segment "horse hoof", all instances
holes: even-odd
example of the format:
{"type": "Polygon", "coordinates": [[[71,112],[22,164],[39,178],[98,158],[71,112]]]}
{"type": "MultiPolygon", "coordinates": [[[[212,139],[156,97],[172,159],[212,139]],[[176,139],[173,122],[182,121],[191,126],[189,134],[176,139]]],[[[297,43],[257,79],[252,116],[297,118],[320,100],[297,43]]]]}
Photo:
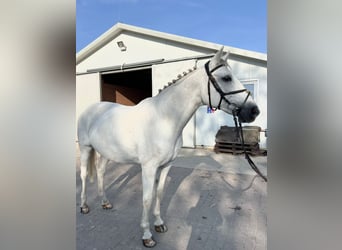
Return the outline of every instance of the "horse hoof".
{"type": "Polygon", "coordinates": [[[166,225],[162,224],[163,225],[155,225],[155,231],[159,233],[164,233],[168,231],[168,229],[166,225]]]}
{"type": "Polygon", "coordinates": [[[148,248],[152,248],[156,245],[156,241],[152,240],[154,239],[152,238],[148,239],[142,239],[143,245],[148,248]]]}
{"type": "Polygon", "coordinates": [[[103,204],[102,203],[102,208],[106,210],[111,209],[113,208],[111,207],[113,207],[111,203],[107,202],[103,204]]]}
{"type": "Polygon", "coordinates": [[[86,205],[82,207],[80,207],[80,211],[82,214],[86,214],[90,212],[88,211],[90,211],[88,206],[86,205]]]}

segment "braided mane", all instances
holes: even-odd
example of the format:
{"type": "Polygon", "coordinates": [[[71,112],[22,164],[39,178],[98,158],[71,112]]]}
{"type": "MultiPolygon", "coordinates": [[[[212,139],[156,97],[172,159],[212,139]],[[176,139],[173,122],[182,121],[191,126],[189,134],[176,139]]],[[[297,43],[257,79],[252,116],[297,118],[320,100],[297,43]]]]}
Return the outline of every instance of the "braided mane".
{"type": "Polygon", "coordinates": [[[176,83],[180,80],[184,78],[187,75],[197,69],[197,67],[195,66],[192,68],[188,69],[188,72],[184,71],[183,74],[178,74],[177,79],[173,79],[172,81],[168,82],[168,84],[163,87],[164,88],[157,90],[159,91],[158,93],[162,92],[162,91],[170,86],[174,85],[176,83]]]}

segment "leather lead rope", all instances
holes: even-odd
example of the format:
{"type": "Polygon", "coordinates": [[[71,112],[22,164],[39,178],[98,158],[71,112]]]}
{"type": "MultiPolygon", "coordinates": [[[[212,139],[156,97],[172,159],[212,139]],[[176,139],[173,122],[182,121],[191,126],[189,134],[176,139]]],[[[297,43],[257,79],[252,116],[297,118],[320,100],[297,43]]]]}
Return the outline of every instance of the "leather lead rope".
{"type": "Polygon", "coordinates": [[[262,174],[258,167],[255,164],[250,157],[246,150],[244,142],[243,130],[241,124],[240,119],[239,122],[239,126],[238,124],[235,112],[233,112],[233,115],[236,129],[237,137],[241,139],[242,146],[245,156],[245,157],[247,160],[252,169],[266,182],[268,181],[266,176],[262,174]]]}

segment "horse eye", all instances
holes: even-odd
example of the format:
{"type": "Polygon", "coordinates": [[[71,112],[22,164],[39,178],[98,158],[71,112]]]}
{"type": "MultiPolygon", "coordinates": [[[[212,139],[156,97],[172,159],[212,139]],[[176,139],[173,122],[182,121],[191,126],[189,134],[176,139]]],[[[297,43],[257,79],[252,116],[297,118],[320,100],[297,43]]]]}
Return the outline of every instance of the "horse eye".
{"type": "Polygon", "coordinates": [[[227,82],[232,81],[232,79],[230,75],[228,75],[221,78],[223,79],[223,80],[227,82]]]}

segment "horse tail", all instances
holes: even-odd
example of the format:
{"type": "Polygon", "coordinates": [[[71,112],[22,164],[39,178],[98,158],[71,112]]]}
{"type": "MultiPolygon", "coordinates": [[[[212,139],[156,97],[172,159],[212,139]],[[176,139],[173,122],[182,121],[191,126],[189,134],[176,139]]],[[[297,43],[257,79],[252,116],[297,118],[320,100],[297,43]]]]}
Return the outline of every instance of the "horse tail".
{"type": "Polygon", "coordinates": [[[90,152],[88,167],[88,175],[91,183],[95,182],[94,181],[94,172],[96,171],[95,167],[96,169],[96,153],[94,149],[93,148],[90,152]]]}

